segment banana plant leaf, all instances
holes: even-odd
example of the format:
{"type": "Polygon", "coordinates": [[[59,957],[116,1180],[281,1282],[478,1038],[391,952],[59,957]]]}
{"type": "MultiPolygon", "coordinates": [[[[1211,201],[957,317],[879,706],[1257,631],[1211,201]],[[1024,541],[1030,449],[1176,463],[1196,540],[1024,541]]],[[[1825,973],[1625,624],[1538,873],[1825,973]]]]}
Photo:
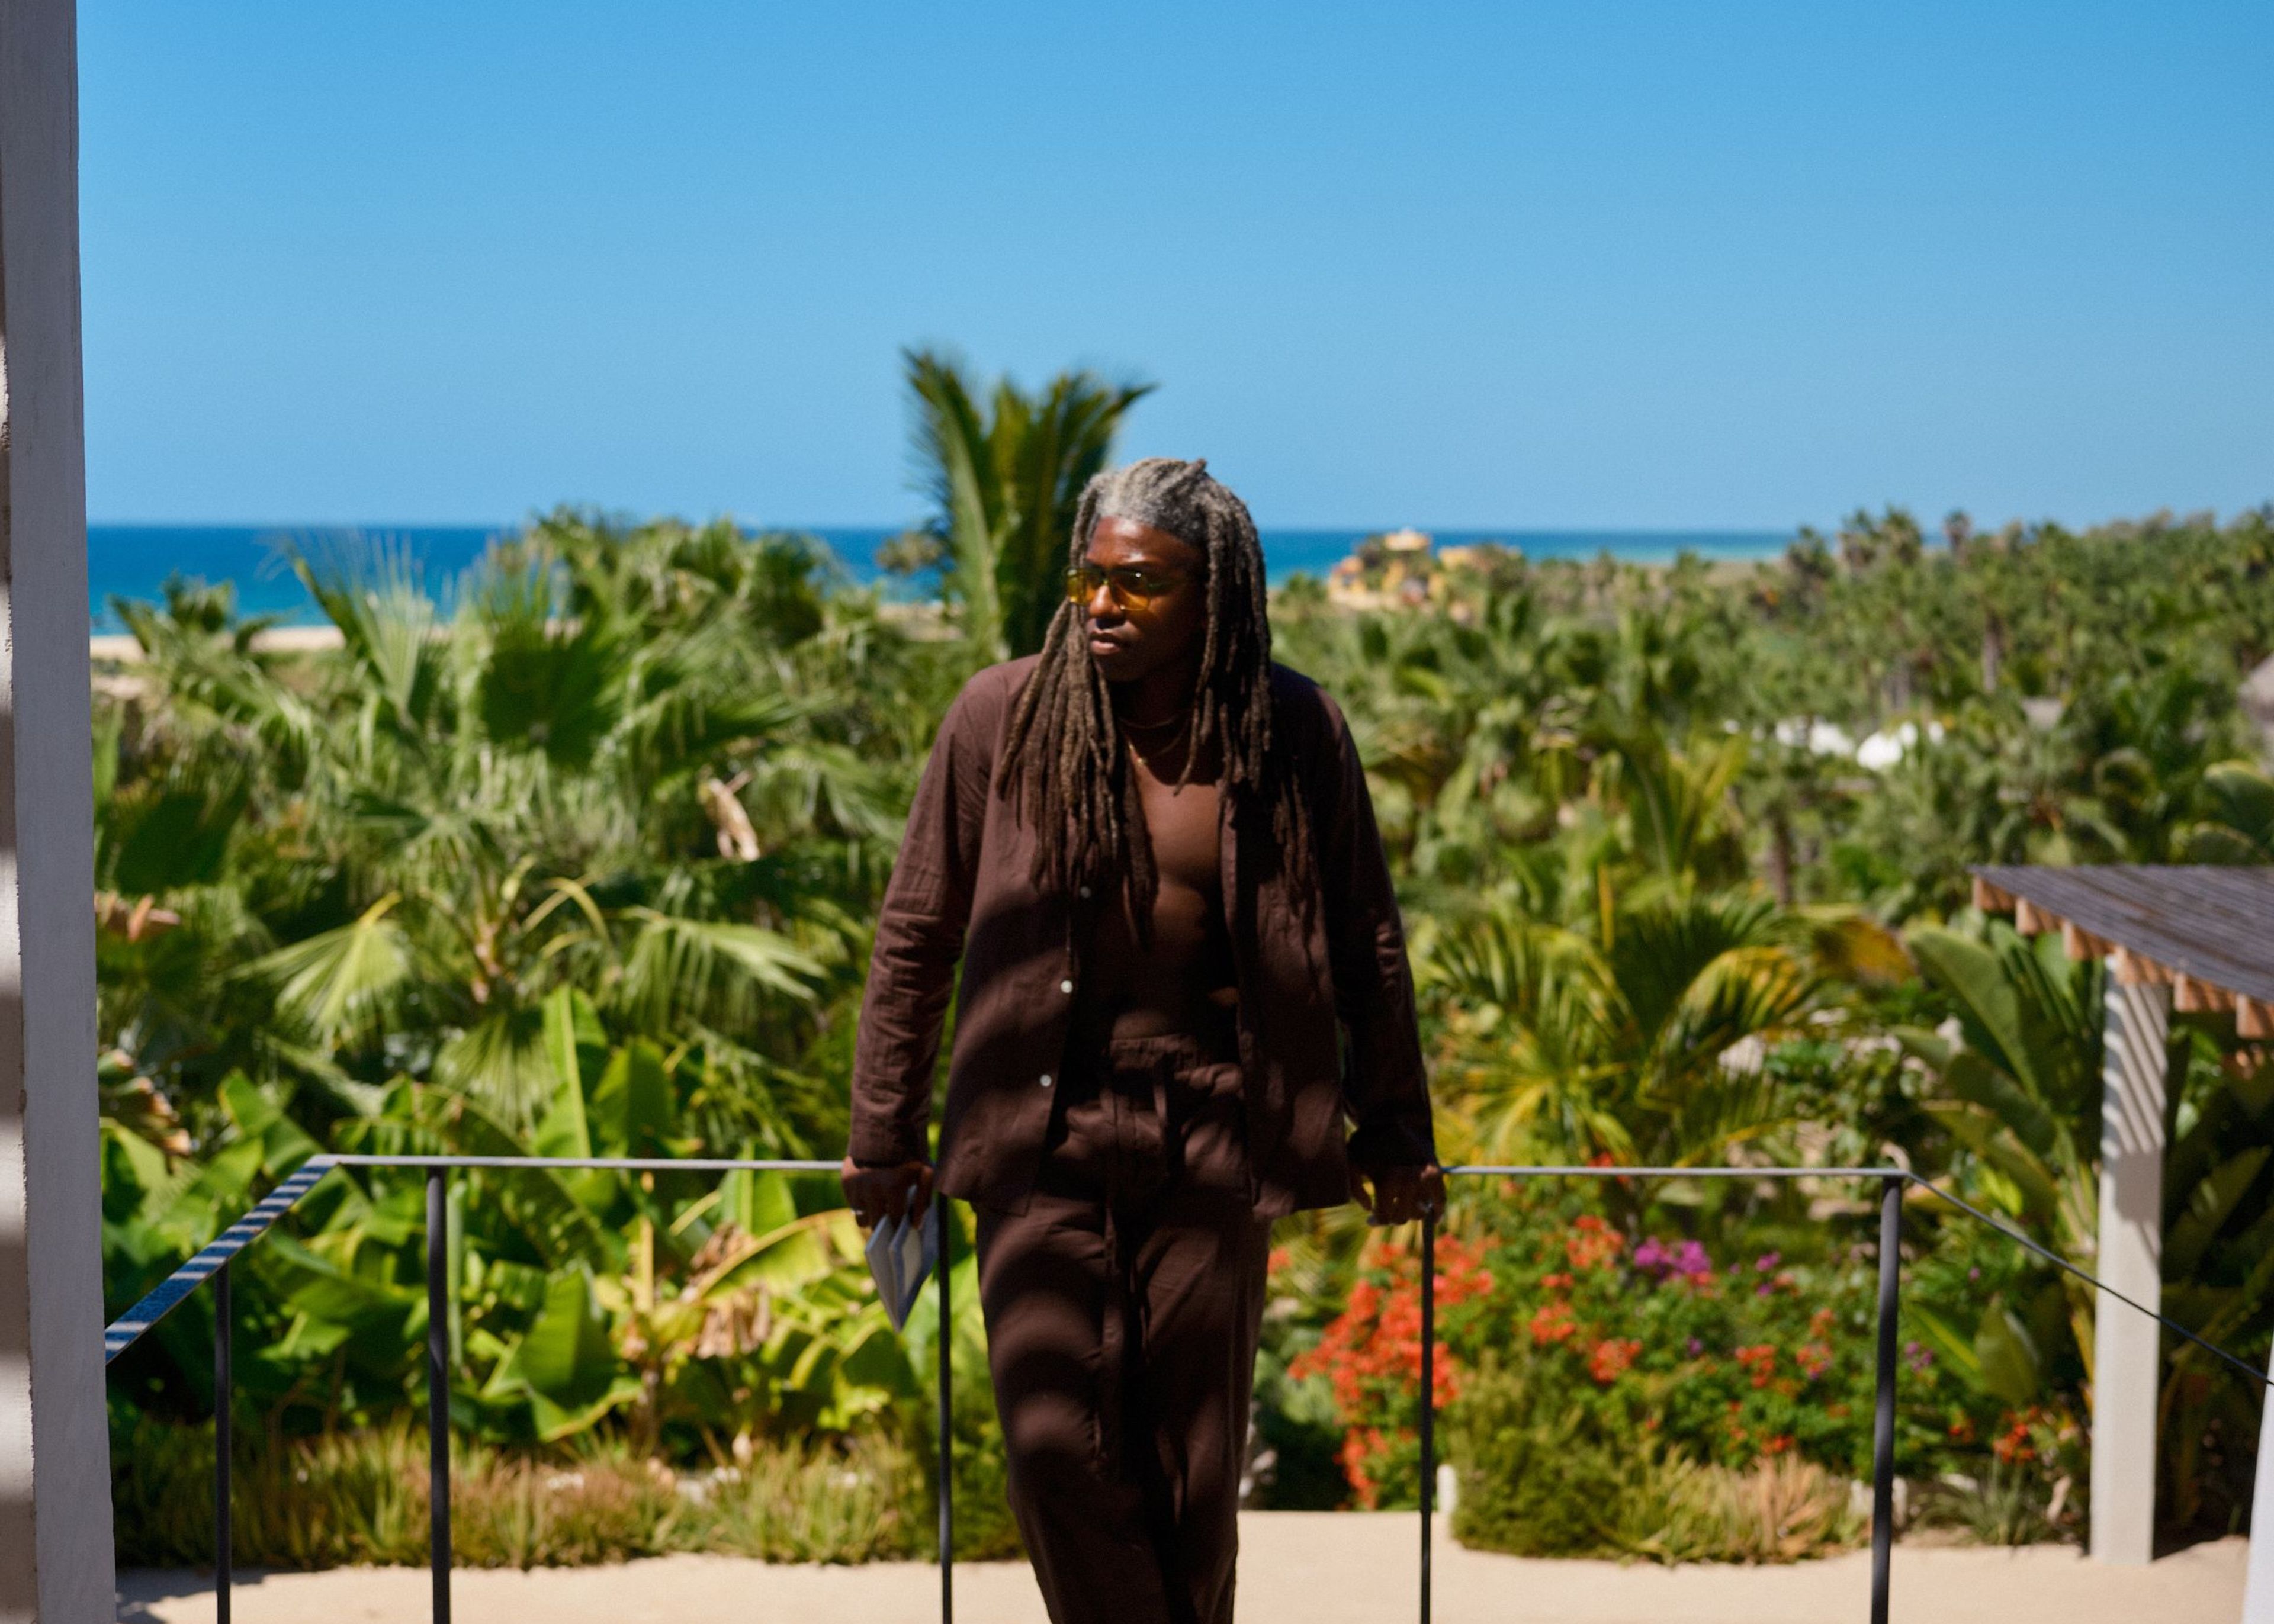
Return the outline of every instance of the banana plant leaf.
{"type": "Polygon", "coordinates": [[[561,1271],[548,1281],[543,1309],[520,1343],[513,1367],[531,1397],[532,1418],[540,1439],[555,1440],[586,1429],[617,1404],[637,1395],[637,1380],[621,1369],[589,1274],[580,1267],[561,1271]]]}

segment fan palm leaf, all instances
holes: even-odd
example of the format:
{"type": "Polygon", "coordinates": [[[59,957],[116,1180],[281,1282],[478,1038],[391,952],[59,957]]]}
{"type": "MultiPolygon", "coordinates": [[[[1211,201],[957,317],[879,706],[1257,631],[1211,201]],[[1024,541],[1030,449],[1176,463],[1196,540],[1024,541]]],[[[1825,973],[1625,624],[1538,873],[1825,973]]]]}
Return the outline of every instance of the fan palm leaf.
{"type": "Polygon", "coordinates": [[[413,973],[413,959],[408,940],[393,914],[403,898],[392,892],[369,906],[350,924],[288,944],[254,960],[240,973],[245,979],[275,982],[276,1009],[311,1033],[327,1048],[335,1048],[378,1030],[413,973]]]}
{"type": "Polygon", "coordinates": [[[763,1019],[767,996],[810,1003],[824,966],[785,936],[760,926],[681,916],[642,906],[627,910],[626,917],[635,929],[613,1002],[639,1030],[667,1034],[681,1019],[699,1019],[730,1030],[751,1026],[763,1019]]]}

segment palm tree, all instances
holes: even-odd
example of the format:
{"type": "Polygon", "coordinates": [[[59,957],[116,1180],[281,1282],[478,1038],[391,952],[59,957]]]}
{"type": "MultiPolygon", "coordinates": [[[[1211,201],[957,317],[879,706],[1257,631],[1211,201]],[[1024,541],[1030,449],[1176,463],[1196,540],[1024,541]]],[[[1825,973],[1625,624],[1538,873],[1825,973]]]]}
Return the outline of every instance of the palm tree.
{"type": "Polygon", "coordinates": [[[2072,775],[2081,794],[2101,807],[2117,843],[2113,852],[2126,861],[2172,862],[2186,822],[2197,802],[2208,799],[2215,808],[2240,782],[2226,773],[2214,786],[2205,776],[2240,740],[2228,686],[2207,673],[2177,663],[2142,675],[2121,675],[2067,707],[2058,733],[2073,756],[2072,775]]]}
{"type": "Polygon", "coordinates": [[[1884,930],[1851,911],[1787,912],[1765,896],[1672,892],[1632,904],[1605,893],[1600,919],[1582,927],[1542,923],[1506,909],[1446,932],[1428,944],[1420,969],[1424,984],[1445,997],[1464,1100],[1460,1110],[1483,1153],[1677,1165],[1713,1162],[1788,1123],[1787,1106],[1748,1051],[1796,1027],[1844,979],[1898,976],[1907,971],[1900,948],[1884,930]]]}
{"type": "Polygon", "coordinates": [[[587,991],[616,1041],[646,1038],[704,1075],[712,1136],[788,1147],[832,1137],[842,1109],[796,1063],[823,1026],[825,1003],[857,992],[860,926],[898,834],[893,814],[922,741],[922,710],[892,698],[938,687],[865,594],[820,592],[821,553],[795,537],[748,538],[731,524],[615,526],[564,512],[494,551],[448,602],[429,594],[403,560],[372,551],[298,566],[343,647],[286,665],[255,651],[227,609],[186,594],[132,621],[150,658],[132,712],[109,710],[98,793],[105,978],[102,1034],[120,1070],[180,1099],[193,1128],[226,1130],[201,1101],[232,1071],[292,1101],[312,1129],[372,1111],[380,1089],[401,1075],[470,1095],[513,1132],[527,1132],[551,1086],[540,1009],[562,987],[587,991]]]}
{"type": "Polygon", "coordinates": [[[995,382],[986,410],[960,364],[935,351],[911,350],[904,355],[915,417],[913,448],[919,486],[934,506],[924,530],[937,546],[966,637],[984,660],[1006,658],[1039,650],[1058,602],[1063,560],[1081,489],[1108,462],[1122,417],[1153,385],[1111,383],[1088,371],[1060,372],[1040,393],[1024,393],[1006,377],[995,382]]]}

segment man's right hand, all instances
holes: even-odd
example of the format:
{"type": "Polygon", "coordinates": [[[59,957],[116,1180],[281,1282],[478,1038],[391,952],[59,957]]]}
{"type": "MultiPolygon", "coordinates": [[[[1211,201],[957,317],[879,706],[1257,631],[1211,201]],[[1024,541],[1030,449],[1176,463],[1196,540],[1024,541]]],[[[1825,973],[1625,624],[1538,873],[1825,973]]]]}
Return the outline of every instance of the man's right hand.
{"type": "Polygon", "coordinates": [[[881,1168],[859,1165],[847,1156],[840,1170],[846,1198],[859,1224],[870,1229],[886,1216],[921,1219],[926,1210],[932,1189],[934,1170],[929,1163],[915,1162],[881,1168]]]}

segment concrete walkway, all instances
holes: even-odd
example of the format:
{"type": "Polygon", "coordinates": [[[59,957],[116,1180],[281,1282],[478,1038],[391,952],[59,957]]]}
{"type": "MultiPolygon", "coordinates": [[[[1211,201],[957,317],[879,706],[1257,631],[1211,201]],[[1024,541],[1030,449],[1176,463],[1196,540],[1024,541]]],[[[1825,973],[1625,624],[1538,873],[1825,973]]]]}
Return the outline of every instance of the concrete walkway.
{"type": "MultiPolygon", "coordinates": [[[[842,1620],[846,1624],[930,1624],[938,1617],[937,1569],[916,1563],[855,1568],[777,1567],[733,1558],[678,1556],[603,1568],[460,1572],[453,1581],[456,1624],[702,1624],[704,1620],[842,1620]]],[[[1864,1554],[1786,1568],[1657,1567],[1525,1560],[1465,1552],[1440,1538],[1436,1563],[1436,1624],[1862,1624],[1868,1619],[1869,1562],[1864,1554]]],[[[2234,1624],[2240,1617],[2247,1544],[2238,1538],[2192,1549],[2145,1568],[2100,1568],[2067,1549],[1897,1549],[1893,1615],[1901,1624],[2234,1624]]],[[[1262,1512],[1243,1517],[1240,1624],[1392,1624],[1415,1616],[1418,1528],[1412,1515],[1262,1512]]],[[[426,1573],[399,1568],[273,1575],[239,1583],[233,1615],[239,1624],[418,1624],[429,1617],[426,1573]]],[[[968,1624],[1046,1624],[1040,1601],[1023,1564],[972,1564],[956,1569],[957,1613],[968,1624]]],[[[123,1576],[120,1620],[207,1624],[215,1617],[208,1579],[145,1571],[123,1576]]]]}

